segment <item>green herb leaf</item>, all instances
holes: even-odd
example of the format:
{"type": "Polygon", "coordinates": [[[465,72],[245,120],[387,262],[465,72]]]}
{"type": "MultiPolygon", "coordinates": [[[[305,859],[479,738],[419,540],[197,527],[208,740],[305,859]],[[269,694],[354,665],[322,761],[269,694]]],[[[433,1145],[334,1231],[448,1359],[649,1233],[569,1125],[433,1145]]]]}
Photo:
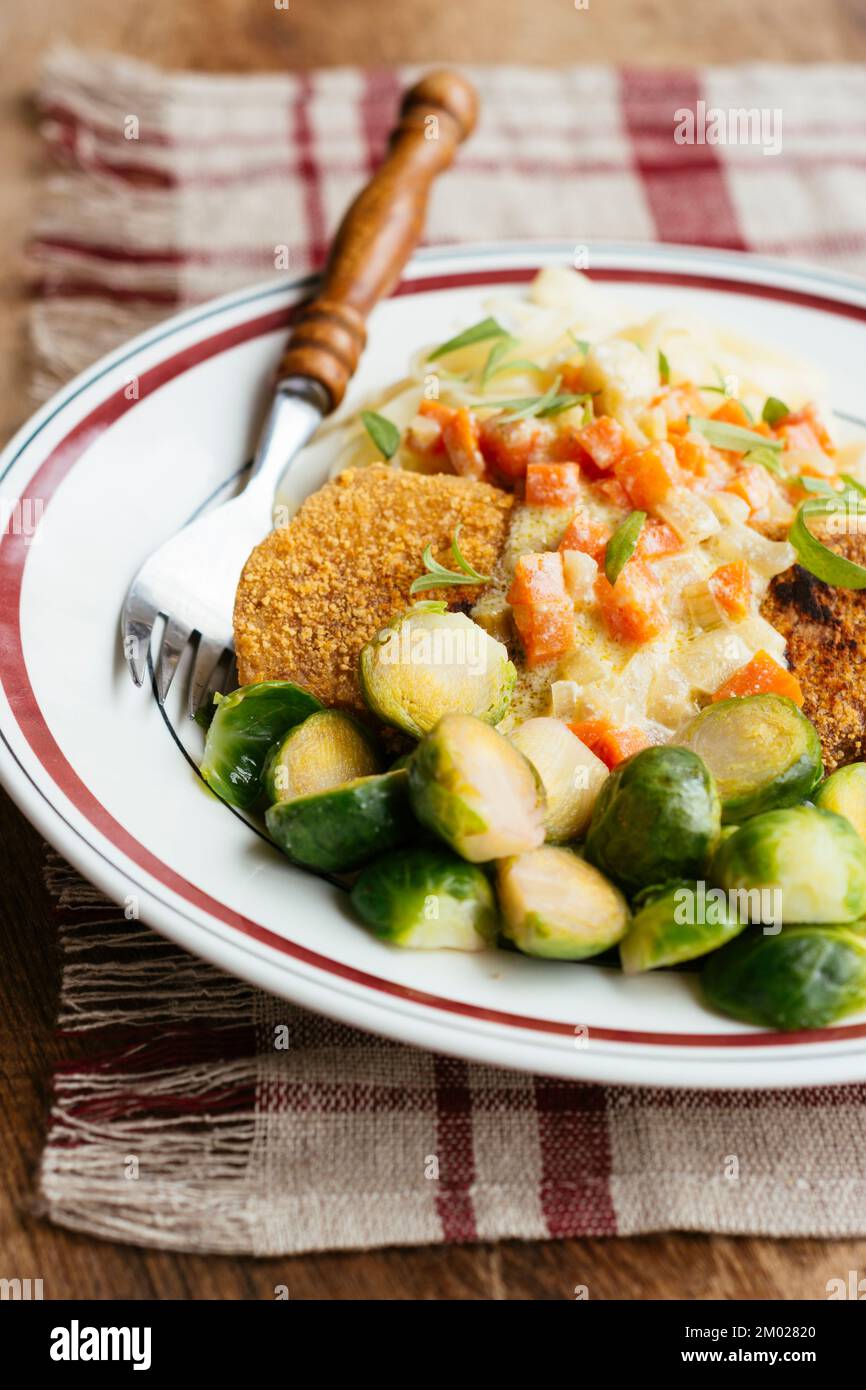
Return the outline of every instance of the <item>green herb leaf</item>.
{"type": "Polygon", "coordinates": [[[766,400],[762,412],[762,419],[771,426],[775,425],[785,418],[791,413],[788,406],[778,398],[770,396],[766,400]]]}
{"type": "Polygon", "coordinates": [[[551,416],[580,404],[591,404],[592,398],[589,394],[558,393],[551,395],[552,388],[542,396],[513,399],[500,399],[482,398],[471,403],[475,407],[493,408],[508,413],[511,419],[528,418],[534,416],[551,416]]]}
{"type": "Polygon", "coordinates": [[[788,536],[789,541],[796,551],[800,565],[821,580],[836,587],[854,590],[866,589],[866,568],[837,554],[826,546],[809,530],[808,522],[812,517],[836,515],[847,522],[848,516],[853,515],[858,518],[866,516],[866,509],[850,507],[850,494],[848,500],[838,497],[815,497],[804,502],[799,509],[788,536]]]}
{"type": "Polygon", "coordinates": [[[495,318],[488,317],[437,347],[428,356],[427,360],[431,361],[462,348],[490,339],[507,336],[506,331],[495,318]]]}
{"type": "Polygon", "coordinates": [[[396,452],[400,444],[401,434],[399,429],[394,423],[383,416],[371,411],[361,411],[361,419],[368,434],[382,454],[384,459],[390,460],[396,452]]]}
{"type": "Polygon", "coordinates": [[[690,415],[688,419],[689,427],[702,433],[714,447],[727,451],[748,452],[759,447],[778,452],[782,447],[781,442],[768,439],[755,431],[721,421],[690,415]]]}
{"type": "Polygon", "coordinates": [[[605,551],[605,574],[610,584],[614,585],[622,570],[636,549],[641,531],[648,515],[642,511],[633,511],[617,529],[607,543],[605,551]]]}
{"type": "Polygon", "coordinates": [[[849,474],[840,474],[841,478],[847,485],[851,489],[860,495],[866,497],[866,486],[849,474]]]}
{"type": "Polygon", "coordinates": [[[659,347],[658,352],[658,366],[660,382],[665,385],[669,383],[670,379],[670,367],[669,362],[664,352],[659,347]]]}
{"type": "Polygon", "coordinates": [[[494,376],[510,371],[525,369],[536,371],[541,370],[537,364],[527,359],[517,358],[506,361],[502,360],[510,349],[516,344],[517,340],[509,336],[496,343],[491,350],[480,376],[480,383],[483,388],[494,376]]]}
{"type": "Polygon", "coordinates": [[[490,576],[479,574],[464,557],[459,546],[459,537],[462,523],[456,527],[451,540],[451,551],[460,572],[452,571],[435,559],[432,553],[432,544],[428,544],[423,553],[422,559],[426,573],[413,581],[409,590],[411,594],[442,587],[482,584],[489,582],[490,576]]]}
{"type": "Polygon", "coordinates": [[[812,493],[839,497],[841,494],[829,484],[826,480],[807,476],[802,476],[796,479],[799,486],[805,490],[812,493]]]}
{"type": "Polygon", "coordinates": [[[413,611],[428,612],[447,612],[447,603],[443,600],[421,600],[411,606],[413,611]]]}
{"type": "Polygon", "coordinates": [[[583,354],[586,355],[590,349],[591,345],[588,340],[578,339],[571,330],[568,330],[568,335],[583,354]]]}
{"type": "Polygon", "coordinates": [[[751,450],[745,456],[746,461],[759,464],[775,476],[785,480],[786,476],[780,464],[776,451],[771,448],[767,448],[762,445],[751,450]]]}

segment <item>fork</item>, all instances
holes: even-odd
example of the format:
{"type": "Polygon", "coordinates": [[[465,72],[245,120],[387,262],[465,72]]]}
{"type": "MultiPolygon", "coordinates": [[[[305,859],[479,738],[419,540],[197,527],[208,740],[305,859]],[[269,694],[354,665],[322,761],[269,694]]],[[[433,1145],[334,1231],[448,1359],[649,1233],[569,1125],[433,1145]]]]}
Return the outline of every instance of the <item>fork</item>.
{"type": "Polygon", "coordinates": [[[461,76],[445,71],[430,73],[406,93],[384,162],[346,212],[335,238],[317,294],[296,311],[287,346],[279,363],[273,402],[259,442],[248,483],[240,495],[187,525],[150,555],[131,582],[120,618],[123,650],[136,686],[144,683],[156,620],[164,620],[154,663],[154,684],[158,702],[163,705],[186,645],[197,641],[189,692],[189,712],[194,716],[209,693],[223,687],[231,667],[233,598],[244,562],[273,525],[273,501],[280,478],[326,416],[340,404],[366,343],[365,320],[376,303],[392,289],[420,236],[433,179],[451,164],[458,146],[474,127],[477,109],[475,89],[461,76]]]}

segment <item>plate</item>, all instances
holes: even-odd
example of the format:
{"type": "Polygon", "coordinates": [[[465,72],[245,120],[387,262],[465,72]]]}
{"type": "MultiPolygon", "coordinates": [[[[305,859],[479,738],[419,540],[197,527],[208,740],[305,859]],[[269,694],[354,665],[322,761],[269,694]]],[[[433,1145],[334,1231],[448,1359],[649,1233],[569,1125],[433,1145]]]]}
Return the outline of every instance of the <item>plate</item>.
{"type": "MultiPolygon", "coordinates": [[[[473,955],[404,952],[373,940],[352,918],[342,891],[289,865],[255,827],[213,798],[197,777],[202,732],[182,711],[183,672],[163,712],[150,691],[132,687],[119,649],[118,612],[128,583],[146,555],[201,508],[229,496],[242,480],[292,309],[309,284],[280,279],[174,317],[93,366],[47,404],[19,433],[2,455],[0,496],[7,525],[0,549],[0,776],[16,803],[58,851],[110,897],[187,949],[259,987],[362,1029],[463,1058],[566,1078],[679,1087],[783,1087],[866,1080],[866,1015],[813,1033],[774,1035],[716,1016],[701,1003],[696,974],[674,970],[631,979],[604,965],[541,962],[500,950],[473,955]]],[[[857,423],[866,353],[866,285],[854,279],[734,254],[681,248],[606,244],[589,247],[589,274],[600,282],[624,285],[639,312],[684,302],[717,321],[821,363],[834,383],[834,403],[841,416],[857,423]]],[[[401,376],[409,352],[482,317],[484,300],[498,287],[520,291],[541,266],[570,263],[574,247],[562,244],[506,244],[419,253],[396,291],[371,317],[369,346],[346,405],[401,376]]],[[[333,461],[333,443],[326,437],[311,444],[291,475],[291,489],[305,493],[321,483],[333,461]]]]}

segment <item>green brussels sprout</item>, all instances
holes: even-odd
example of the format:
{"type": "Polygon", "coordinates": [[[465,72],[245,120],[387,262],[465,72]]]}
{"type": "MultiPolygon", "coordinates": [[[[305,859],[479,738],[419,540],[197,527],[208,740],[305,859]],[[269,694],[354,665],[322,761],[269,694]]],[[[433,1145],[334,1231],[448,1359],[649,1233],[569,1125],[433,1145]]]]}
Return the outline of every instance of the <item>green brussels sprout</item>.
{"type": "Polygon", "coordinates": [[[739,915],[722,889],[707,889],[703,881],[681,880],[641,895],[639,904],[633,903],[634,915],[628,933],[620,944],[620,958],[625,974],[634,974],[690,960],[720,948],[745,928],[748,919],[739,915]]]}
{"type": "Polygon", "coordinates": [[[351,892],[352,903],[364,923],[381,939],[405,948],[479,951],[491,945],[496,939],[498,920],[493,890],[484,872],[443,848],[413,847],[381,857],[363,869],[351,892]]]}
{"type": "Polygon", "coordinates": [[[735,823],[765,811],[796,805],[809,797],[823,774],[822,751],[816,729],[791,699],[768,693],[734,698],[711,704],[693,718],[679,734],[676,742],[701,756],[713,775],[722,802],[722,822],[735,823]]]}
{"type": "Polygon", "coordinates": [[[353,870],[375,855],[403,844],[410,838],[415,828],[408,803],[406,771],[399,771],[356,779],[334,789],[277,803],[267,810],[265,818],[268,831],[277,845],[296,863],[325,872],[339,873],[353,870]]]}
{"type": "Polygon", "coordinates": [[[554,717],[535,717],[519,726],[509,736],[512,743],[532,763],[539,775],[546,794],[547,812],[545,823],[547,841],[554,843],[563,843],[577,839],[586,830],[598,792],[609,773],[606,765],[579,740],[562,720],[554,717]]]}
{"type": "Polygon", "coordinates": [[[544,796],[537,773],[527,759],[501,734],[474,716],[449,713],[419,744],[408,765],[409,790],[412,807],[419,821],[470,862],[483,862],[537,847],[544,841],[544,796]]]}
{"type": "Polygon", "coordinates": [[[862,839],[866,842],[866,763],[858,762],[839,768],[821,784],[814,796],[815,805],[844,816],[853,826],[862,839]]]}
{"type": "Polygon", "coordinates": [[[714,861],[714,872],[720,885],[727,890],[774,896],[777,902],[773,917],[784,923],[842,923],[856,920],[866,913],[866,847],[847,819],[809,804],[765,813],[748,820],[722,845],[714,861]]]}
{"type": "Polygon", "coordinates": [[[821,1028],[850,1013],[866,1007],[866,941],[861,924],[787,926],[778,936],[750,931],[711,957],[702,973],[702,992],[711,1006],[739,1020],[784,1031],[821,1028]]]}
{"type": "Polygon", "coordinates": [[[361,650],[359,665],[360,684],[365,700],[377,717],[418,738],[434,727],[442,715],[453,712],[471,714],[492,725],[499,721],[507,711],[517,674],[504,646],[463,613],[418,606],[395,618],[361,650]]]}
{"type": "Polygon", "coordinates": [[[200,771],[205,781],[217,795],[230,804],[245,810],[253,807],[262,795],[264,766],[270,749],[288,730],[322,708],[321,702],[301,687],[286,681],[269,681],[245,686],[218,700],[216,712],[208,730],[200,771]]]}
{"type": "Polygon", "coordinates": [[[600,788],[585,846],[587,858],[627,893],[680,878],[699,877],[712,854],[720,833],[720,804],[713,778],[700,758],[688,749],[668,745],[646,748],[618,765],[600,788]]]}
{"type": "Polygon", "coordinates": [[[497,864],[497,889],[503,920],[503,935],[527,955],[551,959],[578,960],[597,955],[619,942],[629,927],[629,912],[624,896],[598,870],[567,848],[546,846],[502,860],[497,864]]]}
{"type": "Polygon", "coordinates": [[[270,804],[328,790],[354,779],[375,774],[380,770],[379,760],[371,739],[364,729],[347,714],[333,710],[322,710],[309,716],[275,744],[268,755],[263,774],[264,789],[270,804]]]}

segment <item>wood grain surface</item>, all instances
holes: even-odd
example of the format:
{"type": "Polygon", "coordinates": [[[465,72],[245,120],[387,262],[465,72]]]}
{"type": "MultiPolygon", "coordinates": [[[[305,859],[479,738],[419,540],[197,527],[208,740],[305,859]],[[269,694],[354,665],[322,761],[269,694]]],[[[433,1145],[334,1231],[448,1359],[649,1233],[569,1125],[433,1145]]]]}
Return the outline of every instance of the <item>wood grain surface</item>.
{"type": "MultiPolygon", "coordinates": [[[[866,1270],[866,1241],[732,1239],[678,1234],[635,1239],[500,1244],[272,1259],[173,1256],[102,1242],[52,1228],[31,1213],[32,1182],[43,1134],[47,1080],[59,1047],[53,1035],[58,966],[51,906],[43,884],[41,839],[0,792],[0,1277],[43,1278],[46,1298],[272,1298],[275,1284],[287,1284],[292,1299],[571,1299],[575,1285],[586,1284],[591,1299],[822,1299],[828,1279],[866,1270]]],[[[28,0],[27,6],[6,4],[0,17],[0,315],[0,437],[5,438],[26,416],[27,356],[22,332],[29,289],[20,251],[30,222],[41,151],[29,102],[41,53],[60,40],[129,54],[165,66],[237,71],[351,64],[498,62],[564,63],[605,62],[661,64],[757,61],[854,61],[866,59],[866,4],[855,0],[728,0],[722,5],[671,5],[669,0],[589,0],[589,8],[577,9],[572,0],[437,0],[290,0],[286,9],[264,0],[151,0],[144,6],[104,0],[28,0]]]]}

